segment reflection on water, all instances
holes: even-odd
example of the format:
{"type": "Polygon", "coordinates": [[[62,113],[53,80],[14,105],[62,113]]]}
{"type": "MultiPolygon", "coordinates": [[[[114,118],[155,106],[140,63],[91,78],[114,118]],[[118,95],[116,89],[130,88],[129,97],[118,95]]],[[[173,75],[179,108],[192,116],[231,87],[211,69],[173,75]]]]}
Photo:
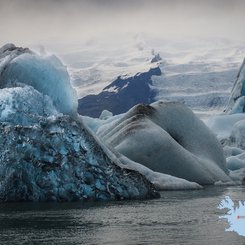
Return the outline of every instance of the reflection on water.
{"type": "Polygon", "coordinates": [[[22,203],[0,204],[0,244],[210,244],[245,244],[245,238],[238,235],[232,232],[225,232],[226,222],[218,217],[224,212],[216,208],[223,197],[228,195],[234,200],[245,200],[245,187],[209,187],[203,190],[187,191],[161,192],[161,199],[142,201],[114,202],[82,203],[68,203],[56,204],[52,203],[40,204],[22,203]]]}

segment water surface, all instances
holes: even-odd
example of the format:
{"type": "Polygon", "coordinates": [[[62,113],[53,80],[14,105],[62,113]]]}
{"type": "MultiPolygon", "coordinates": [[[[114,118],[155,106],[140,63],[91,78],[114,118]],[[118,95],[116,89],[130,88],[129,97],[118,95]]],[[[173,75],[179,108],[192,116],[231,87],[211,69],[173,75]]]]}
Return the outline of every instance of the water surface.
{"type": "Polygon", "coordinates": [[[64,203],[60,204],[50,203],[43,204],[23,203],[0,204],[0,244],[115,244],[206,244],[210,245],[219,244],[225,245],[236,244],[245,244],[245,237],[240,236],[233,232],[225,232],[225,227],[229,227],[224,220],[220,220],[218,217],[226,212],[221,210],[217,209],[217,205],[226,195],[230,196],[233,200],[245,200],[245,187],[208,187],[203,190],[186,191],[162,192],[160,199],[141,201],[108,202],[86,203],[64,203]]]}

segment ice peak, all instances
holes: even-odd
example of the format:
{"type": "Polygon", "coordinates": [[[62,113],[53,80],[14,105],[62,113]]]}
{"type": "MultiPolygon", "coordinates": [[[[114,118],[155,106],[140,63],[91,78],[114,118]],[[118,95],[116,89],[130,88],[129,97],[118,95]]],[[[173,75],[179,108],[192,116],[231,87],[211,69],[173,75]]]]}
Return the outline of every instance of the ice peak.
{"type": "Polygon", "coordinates": [[[54,55],[39,55],[31,51],[30,49],[17,47],[13,44],[5,44],[0,50],[0,88],[11,88],[18,87],[22,85],[32,86],[36,90],[46,96],[49,96],[57,110],[62,113],[72,115],[76,115],[77,102],[75,90],[72,88],[69,75],[66,68],[58,58],[54,55]]]}

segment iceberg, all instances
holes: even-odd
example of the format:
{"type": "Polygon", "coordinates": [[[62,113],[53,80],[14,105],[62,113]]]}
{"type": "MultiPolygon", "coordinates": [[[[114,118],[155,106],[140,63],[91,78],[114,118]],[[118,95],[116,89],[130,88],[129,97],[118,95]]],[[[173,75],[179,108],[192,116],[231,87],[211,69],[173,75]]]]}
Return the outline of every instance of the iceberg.
{"type": "Polygon", "coordinates": [[[136,172],[131,170],[123,169],[114,164],[112,160],[108,157],[94,138],[83,126],[81,122],[74,120],[68,116],[61,116],[59,117],[44,117],[39,120],[39,124],[35,124],[31,126],[13,125],[6,123],[0,123],[1,133],[0,139],[1,145],[0,172],[0,202],[19,201],[65,201],[88,200],[118,200],[157,197],[154,187],[145,179],[145,177],[136,172]]]}
{"type": "Polygon", "coordinates": [[[14,124],[28,125],[32,125],[32,124],[37,122],[38,117],[47,117],[57,115],[59,114],[54,105],[50,97],[39,92],[30,86],[19,86],[21,87],[8,88],[0,89],[0,122],[6,122],[14,124]]]}
{"type": "Polygon", "coordinates": [[[105,120],[113,116],[113,113],[107,110],[103,110],[99,118],[99,119],[104,120],[105,120]]]}
{"type": "Polygon", "coordinates": [[[235,113],[237,114],[232,114],[226,115],[228,114],[223,114],[211,117],[211,118],[206,121],[207,126],[209,127],[218,138],[219,140],[223,140],[229,138],[231,135],[234,125],[238,122],[242,120],[245,120],[245,114],[243,113],[235,113]]]}
{"type": "Polygon", "coordinates": [[[160,101],[149,105],[145,105],[141,104],[134,107],[116,120],[110,120],[108,124],[103,124],[98,128],[96,132],[99,138],[105,142],[111,147],[133,161],[142,164],[153,171],[176,177],[203,185],[208,184],[213,184],[218,181],[227,182],[231,182],[226,164],[221,144],[203,122],[197,118],[191,110],[181,103],[160,101]]]}
{"type": "Polygon", "coordinates": [[[227,114],[228,113],[230,114],[237,113],[241,113],[245,111],[245,88],[245,59],[244,59],[239,71],[231,93],[228,104],[225,110],[227,114]]]}
{"type": "Polygon", "coordinates": [[[0,163],[0,202],[31,201],[37,202],[42,201],[106,200],[138,199],[159,197],[159,195],[152,184],[141,174],[136,171],[120,167],[119,161],[107,147],[100,142],[84,124],[76,112],[77,106],[76,97],[73,89],[70,84],[68,72],[56,56],[40,56],[27,49],[15,47],[12,43],[0,48],[0,142],[1,146],[0,163]]]}
{"type": "Polygon", "coordinates": [[[54,105],[58,110],[60,112],[65,114],[76,115],[77,102],[75,90],[71,86],[69,75],[66,68],[56,56],[52,55],[46,55],[42,56],[34,53],[28,49],[18,48],[11,44],[3,46],[0,50],[0,88],[6,88],[17,87],[23,84],[31,86],[43,94],[48,96],[51,98],[54,105]]]}
{"type": "Polygon", "coordinates": [[[220,141],[223,146],[227,164],[226,166],[229,170],[229,175],[234,182],[245,184],[245,156],[244,152],[245,148],[245,113],[244,115],[245,107],[245,89],[244,85],[245,81],[245,58],[240,68],[230,96],[229,101],[223,114],[210,118],[206,123],[209,128],[214,132],[220,141]]]}

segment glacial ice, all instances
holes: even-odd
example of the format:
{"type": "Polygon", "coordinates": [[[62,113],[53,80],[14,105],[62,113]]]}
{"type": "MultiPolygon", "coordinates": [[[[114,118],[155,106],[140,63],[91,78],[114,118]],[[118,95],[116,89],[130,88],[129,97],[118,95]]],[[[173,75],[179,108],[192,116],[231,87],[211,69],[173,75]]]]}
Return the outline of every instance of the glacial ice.
{"type": "Polygon", "coordinates": [[[245,114],[243,113],[238,113],[234,114],[229,114],[231,115],[223,114],[211,117],[210,119],[206,121],[207,126],[215,133],[219,140],[225,139],[230,137],[234,126],[238,121],[243,120],[245,119],[245,114]]]}
{"type": "Polygon", "coordinates": [[[228,169],[233,170],[231,171],[237,170],[243,168],[245,168],[245,158],[244,153],[238,156],[231,156],[227,158],[227,165],[228,169]]]}
{"type": "Polygon", "coordinates": [[[3,47],[0,51],[0,88],[13,87],[17,87],[23,84],[31,86],[43,94],[49,96],[52,100],[54,105],[60,113],[76,115],[77,101],[75,90],[71,87],[69,75],[66,68],[56,56],[50,55],[41,56],[34,53],[28,49],[18,48],[13,45],[9,44],[3,47]]]}
{"type": "MultiPolygon", "coordinates": [[[[231,154],[227,154],[227,159],[226,157],[227,164],[227,168],[232,172],[230,175],[235,177],[236,179],[240,178],[240,179],[243,183],[245,179],[245,119],[241,119],[234,124],[232,128],[231,133],[229,137],[225,139],[224,143],[226,148],[226,153],[227,153],[227,149],[232,149],[231,154]]],[[[229,117],[234,117],[235,113],[234,115],[229,115],[229,117]]]]}
{"type": "Polygon", "coordinates": [[[223,148],[225,157],[234,156],[241,154],[243,151],[242,149],[235,147],[229,146],[225,145],[227,146],[223,146],[225,147],[223,148]]]}
{"type": "Polygon", "coordinates": [[[62,201],[85,200],[109,200],[147,198],[159,196],[153,185],[142,175],[138,172],[117,166],[113,160],[113,155],[108,148],[97,140],[84,125],[81,119],[76,113],[76,105],[74,91],[71,87],[66,69],[55,56],[38,56],[28,49],[18,48],[10,44],[0,48],[0,132],[1,153],[0,158],[0,202],[19,201],[62,201]]]}
{"type": "Polygon", "coordinates": [[[158,172],[156,172],[139,163],[133,161],[123,155],[119,153],[116,153],[117,158],[120,159],[119,165],[123,168],[131,169],[136,171],[142,174],[152,183],[153,183],[157,190],[179,190],[198,189],[202,189],[202,186],[194,182],[193,182],[180,178],[166,174],[158,172]]]}
{"type": "Polygon", "coordinates": [[[245,177],[245,113],[244,115],[245,107],[245,86],[244,88],[245,80],[245,58],[241,66],[231,93],[228,104],[225,110],[225,114],[223,114],[213,117],[206,122],[207,126],[214,132],[222,144],[224,148],[224,153],[226,157],[227,167],[229,170],[229,175],[232,180],[244,183],[245,177]]]}
{"type": "Polygon", "coordinates": [[[103,110],[99,118],[99,119],[104,120],[105,120],[113,116],[113,113],[107,110],[103,110]]]}
{"type": "Polygon", "coordinates": [[[156,195],[153,188],[143,176],[134,171],[127,170],[123,170],[115,165],[107,156],[93,137],[83,126],[81,122],[74,120],[68,116],[60,116],[56,117],[44,117],[34,126],[11,125],[6,123],[0,123],[1,133],[0,139],[1,145],[0,172],[0,201],[61,201],[84,200],[100,200],[129,199],[153,197],[156,195]]]}
{"type": "Polygon", "coordinates": [[[0,89],[0,122],[8,122],[14,124],[27,125],[31,125],[37,122],[37,117],[48,117],[54,115],[59,115],[50,98],[50,97],[39,92],[30,86],[25,86],[21,87],[8,88],[0,89]]]}
{"type": "MultiPolygon", "coordinates": [[[[157,190],[175,190],[200,189],[203,187],[195,182],[191,182],[184,179],[179,178],[169,175],[157,172],[155,172],[143,165],[139,163],[133,161],[109,146],[102,143],[102,140],[94,135],[94,136],[99,144],[101,146],[103,150],[111,160],[120,167],[124,169],[130,169],[138,172],[145,176],[147,180],[151,182],[157,190]]],[[[87,127],[91,122],[96,120],[92,117],[90,121],[86,121],[87,127]]],[[[119,118],[117,117],[119,116],[114,116],[115,117],[119,118]]],[[[91,129],[90,127],[89,132],[91,129]]]]}
{"type": "Polygon", "coordinates": [[[245,59],[244,59],[237,76],[237,80],[236,80],[231,93],[228,104],[226,108],[226,112],[230,114],[235,113],[240,113],[245,111],[245,102],[244,98],[245,94],[245,59]]]}
{"type": "Polygon", "coordinates": [[[232,108],[229,113],[230,114],[238,113],[242,113],[244,112],[245,100],[245,96],[242,96],[238,98],[235,102],[232,108]]]}
{"type": "Polygon", "coordinates": [[[177,177],[200,184],[213,184],[218,181],[227,182],[231,181],[228,174],[222,148],[220,144],[213,134],[192,112],[192,111],[182,104],[171,102],[165,102],[159,101],[148,106],[142,105],[138,105],[117,119],[105,124],[98,128],[97,135],[111,147],[118,151],[130,159],[145,166],[154,171],[177,177]]]}
{"type": "Polygon", "coordinates": [[[245,150],[245,119],[243,120],[241,120],[235,123],[232,129],[231,135],[230,137],[233,144],[234,145],[237,147],[242,149],[245,150]]]}

